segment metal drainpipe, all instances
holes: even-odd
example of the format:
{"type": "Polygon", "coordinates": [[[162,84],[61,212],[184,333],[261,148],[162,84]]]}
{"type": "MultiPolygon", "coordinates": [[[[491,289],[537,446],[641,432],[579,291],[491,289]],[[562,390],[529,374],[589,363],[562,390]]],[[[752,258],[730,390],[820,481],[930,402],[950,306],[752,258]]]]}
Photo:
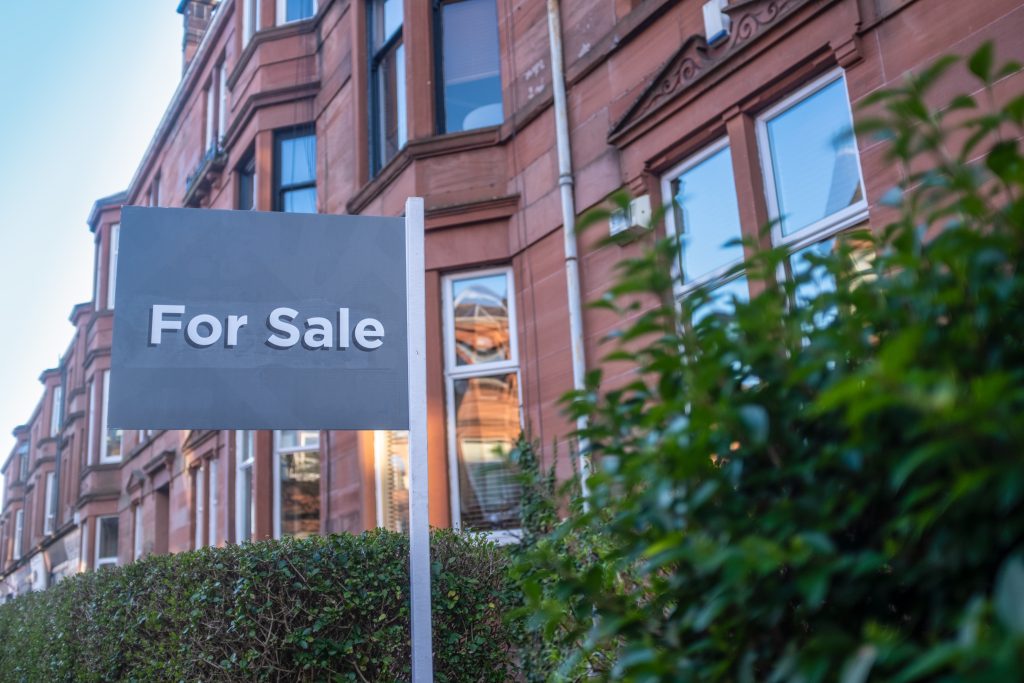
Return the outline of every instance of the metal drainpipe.
{"type": "MultiPolygon", "coordinates": [[[[548,0],[547,5],[556,132],[556,140],[563,225],[564,255],[566,270],[573,382],[574,389],[578,391],[585,389],[586,366],[584,352],[583,330],[578,258],[575,224],[574,178],[572,166],[566,95],[559,2],[555,0],[548,0]]],[[[579,463],[584,512],[589,511],[589,493],[588,480],[590,472],[589,442],[581,437],[578,444],[579,452],[579,463]]],[[[577,419],[577,430],[586,430],[589,420],[584,416],[577,419]]]]}

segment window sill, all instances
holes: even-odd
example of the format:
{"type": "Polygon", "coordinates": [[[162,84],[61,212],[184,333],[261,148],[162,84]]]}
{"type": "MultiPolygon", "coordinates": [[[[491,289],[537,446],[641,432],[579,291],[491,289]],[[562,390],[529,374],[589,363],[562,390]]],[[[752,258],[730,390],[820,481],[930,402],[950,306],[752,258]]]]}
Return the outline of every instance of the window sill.
{"type": "Polygon", "coordinates": [[[438,135],[412,140],[390,160],[376,176],[370,179],[354,197],[346,205],[347,213],[357,214],[386,189],[413,161],[493,146],[501,143],[501,125],[455,133],[438,135]]]}

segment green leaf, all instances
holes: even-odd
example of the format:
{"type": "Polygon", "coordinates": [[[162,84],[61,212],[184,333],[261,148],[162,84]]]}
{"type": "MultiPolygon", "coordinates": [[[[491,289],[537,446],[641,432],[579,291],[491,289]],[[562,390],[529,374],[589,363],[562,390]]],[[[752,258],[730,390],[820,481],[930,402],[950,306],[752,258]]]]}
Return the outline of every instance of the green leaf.
{"type": "Polygon", "coordinates": [[[994,46],[992,42],[985,42],[968,58],[968,67],[970,71],[986,84],[991,84],[992,72],[994,61],[994,46]]]}

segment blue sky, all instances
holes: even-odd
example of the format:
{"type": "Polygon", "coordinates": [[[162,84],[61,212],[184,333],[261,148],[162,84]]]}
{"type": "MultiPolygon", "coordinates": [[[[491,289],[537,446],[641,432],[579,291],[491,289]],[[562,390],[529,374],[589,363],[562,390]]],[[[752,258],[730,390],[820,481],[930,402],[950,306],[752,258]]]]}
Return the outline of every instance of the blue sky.
{"type": "Polygon", "coordinates": [[[126,189],[181,75],[182,17],[176,13],[177,0],[59,0],[55,2],[5,3],[0,45],[0,129],[4,132],[0,164],[0,204],[4,212],[0,258],[0,312],[4,325],[0,341],[0,459],[5,459],[13,446],[12,429],[27,420],[40,395],[39,372],[57,364],[74,331],[67,318],[73,305],[91,299],[93,252],[92,237],[85,222],[94,199],[126,189]]]}

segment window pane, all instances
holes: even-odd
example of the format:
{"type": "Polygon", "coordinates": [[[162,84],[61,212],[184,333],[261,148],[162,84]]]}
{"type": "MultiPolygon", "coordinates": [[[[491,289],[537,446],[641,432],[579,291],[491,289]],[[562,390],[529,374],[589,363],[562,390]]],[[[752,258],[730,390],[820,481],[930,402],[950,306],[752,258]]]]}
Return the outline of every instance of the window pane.
{"type": "Polygon", "coordinates": [[[380,526],[398,532],[408,532],[409,477],[408,462],[408,431],[381,431],[375,433],[375,451],[378,481],[381,494],[381,513],[380,526]]]}
{"type": "Polygon", "coordinates": [[[293,213],[317,213],[317,196],[315,187],[310,187],[296,190],[285,191],[282,195],[282,199],[283,203],[282,208],[284,212],[293,213]]]}
{"type": "Polygon", "coordinates": [[[464,528],[476,530],[492,530],[518,528],[520,524],[519,518],[520,486],[514,470],[505,457],[520,432],[519,403],[516,373],[503,375],[455,380],[454,387],[456,446],[459,467],[461,520],[464,528]]]}
{"type": "Polygon", "coordinates": [[[500,124],[503,120],[501,83],[499,62],[496,0],[463,0],[442,4],[443,72],[445,118],[445,132],[453,132],[500,124]]]}
{"type": "Polygon", "coordinates": [[[371,51],[376,51],[386,43],[396,32],[402,28],[403,20],[403,13],[402,0],[374,0],[374,14],[372,18],[374,25],[374,43],[371,47],[371,51]]]}
{"type": "Polygon", "coordinates": [[[742,244],[727,245],[729,241],[741,239],[741,229],[730,152],[728,146],[686,171],[672,182],[675,215],[677,227],[682,243],[681,253],[683,281],[688,282],[743,258],[742,244]]]}
{"type": "Polygon", "coordinates": [[[710,315],[731,315],[735,310],[736,301],[746,302],[749,298],[749,285],[746,277],[739,277],[723,284],[712,290],[708,301],[693,311],[692,324],[696,325],[702,320],[710,315]]]}
{"type": "Polygon", "coordinates": [[[281,430],[279,433],[279,449],[305,448],[314,449],[319,448],[319,431],[289,430],[281,430]]]}
{"type": "Polygon", "coordinates": [[[116,517],[102,517],[99,521],[99,559],[112,558],[116,558],[118,554],[118,533],[119,519],[116,517]]]}
{"type": "Polygon", "coordinates": [[[254,157],[249,157],[242,165],[238,173],[239,190],[238,191],[238,209],[243,210],[251,210],[255,209],[255,161],[254,157]]]}
{"type": "Polygon", "coordinates": [[[252,536],[252,470],[250,466],[239,468],[236,484],[238,499],[237,513],[240,517],[238,526],[239,534],[238,542],[250,540],[252,536]]]}
{"type": "Polygon", "coordinates": [[[399,43],[382,56],[376,68],[377,94],[376,110],[377,114],[377,129],[378,162],[380,167],[386,165],[404,145],[407,139],[406,124],[406,107],[404,45],[399,43]]]}
{"type": "Polygon", "coordinates": [[[284,137],[280,139],[279,150],[279,186],[283,187],[293,185],[315,182],[316,176],[316,140],[315,135],[303,135],[296,137],[284,137]]]}
{"type": "Polygon", "coordinates": [[[313,0],[284,0],[287,2],[286,11],[286,21],[292,21],[304,19],[313,16],[313,0]]]}
{"type": "Polygon", "coordinates": [[[280,454],[280,507],[281,519],[280,524],[281,534],[303,537],[319,532],[320,520],[320,456],[318,450],[280,454]]]}
{"type": "Polygon", "coordinates": [[[508,278],[504,273],[487,276],[457,280],[452,283],[453,291],[453,315],[456,365],[460,366],[483,363],[509,360],[511,356],[508,299],[508,278]]]}
{"type": "Polygon", "coordinates": [[[858,158],[844,79],[839,78],[770,120],[766,123],[782,233],[787,235],[859,202],[863,197],[860,181],[858,158]]]}

